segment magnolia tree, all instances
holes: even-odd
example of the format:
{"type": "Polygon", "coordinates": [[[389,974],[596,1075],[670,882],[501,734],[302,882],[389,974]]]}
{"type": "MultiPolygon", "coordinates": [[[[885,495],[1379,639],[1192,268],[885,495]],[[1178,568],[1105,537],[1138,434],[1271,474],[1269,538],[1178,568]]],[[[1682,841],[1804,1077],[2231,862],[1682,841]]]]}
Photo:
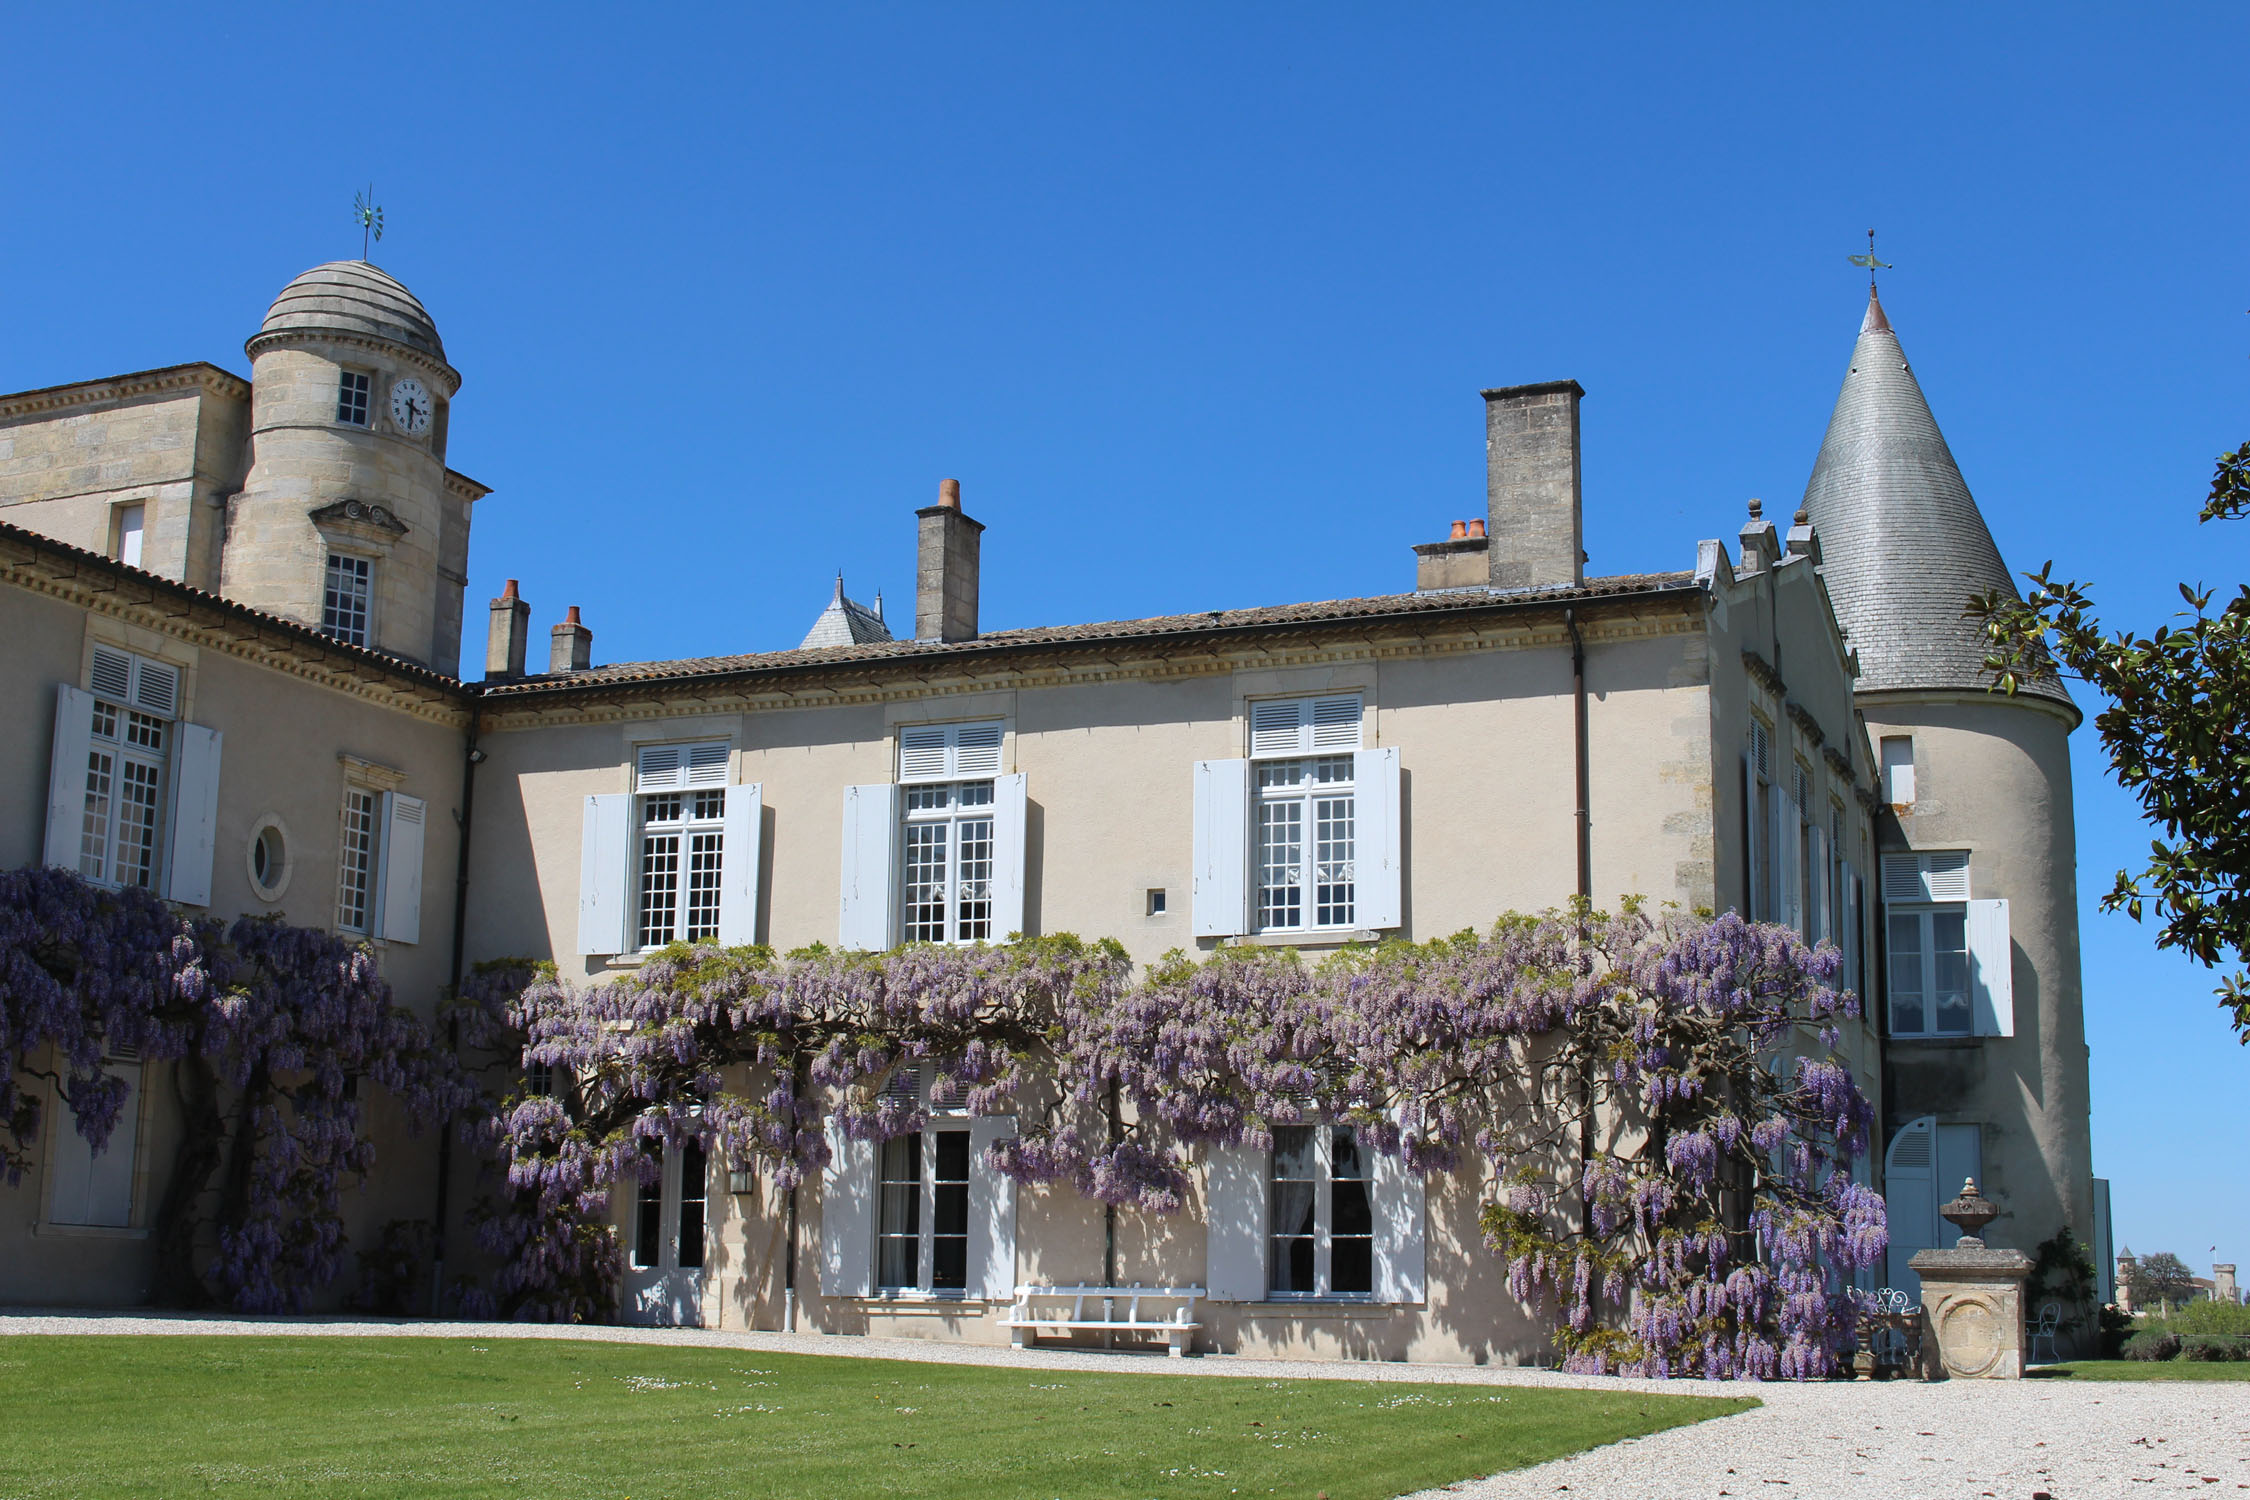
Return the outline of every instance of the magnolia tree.
{"type": "Polygon", "coordinates": [[[1024,1182],[1066,1181],[1097,1201],[1162,1214],[1181,1207],[1199,1147],[1270,1144],[1275,1125],[1334,1120],[1423,1176],[1467,1174],[1485,1200],[1483,1226],[1519,1298],[1552,1308],[1558,1344],[1574,1369],[1631,1373],[1810,1378],[1834,1371],[1853,1334],[1852,1273],[1877,1261],[1886,1243],[1881,1200],[1851,1179],[1872,1114],[1834,1050],[1858,1002],[1835,987],[1839,957],[1777,926],[1653,919],[1634,909],[1504,918],[1488,935],[1348,950],[1315,968],[1287,950],[1225,949],[1198,963],[1173,954],[1135,983],[1121,948],[1051,936],[997,948],[910,947],[874,956],[677,946],[610,984],[579,989],[546,970],[508,965],[480,974],[474,995],[495,1032],[519,1035],[527,1086],[500,1103],[489,1128],[507,1158],[507,1188],[483,1216],[484,1243],[505,1260],[492,1308],[523,1317],[598,1317],[612,1306],[619,1252],[606,1220],[611,1186],[657,1173],[663,1148],[695,1140],[791,1188],[829,1159],[831,1133],[875,1140],[923,1128],[927,1100],[1019,1120],[1017,1136],[992,1147],[987,1164],[1024,1182]],[[889,1086],[909,1064],[928,1077],[927,1091],[889,1086]]]}
{"type": "Polygon", "coordinates": [[[346,1255],[340,1192],[371,1169],[376,1153],[364,1130],[361,1083],[379,1084],[400,1101],[410,1123],[427,1122],[474,1099],[459,1069],[415,1017],[395,1005],[368,949],[331,935],[256,917],[226,922],[185,916],[143,889],[106,890],[58,868],[0,871],[0,1174],[18,1183],[43,1129],[75,1128],[97,1153],[108,1147],[129,1089],[102,1061],[130,1048],[145,1062],[172,1062],[185,1126],[154,1226],[160,1300],[194,1303],[218,1296],[242,1311],[294,1310],[341,1271],[346,1255]],[[43,1085],[52,1085],[68,1120],[44,1120],[43,1085]]]}

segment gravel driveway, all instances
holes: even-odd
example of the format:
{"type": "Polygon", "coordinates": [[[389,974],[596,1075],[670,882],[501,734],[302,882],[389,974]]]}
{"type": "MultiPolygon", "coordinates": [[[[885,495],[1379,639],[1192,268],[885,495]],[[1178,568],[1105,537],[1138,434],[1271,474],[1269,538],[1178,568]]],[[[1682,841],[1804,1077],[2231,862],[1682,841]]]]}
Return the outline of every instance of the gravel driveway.
{"type": "Polygon", "coordinates": [[[522,1337],[718,1347],[949,1363],[1272,1378],[1278,1375],[1417,1383],[1634,1389],[1684,1394],[1757,1394],[1766,1404],[1758,1410],[1622,1443],[1569,1459],[1425,1493],[1485,1500],[1567,1496],[1571,1500],[1705,1500],[1718,1496],[1834,1500],[2065,1500],[2250,1491],[2250,1382],[2077,1383],[2070,1381],[1718,1385],[1697,1381],[1624,1381],[1491,1367],[1267,1360],[1213,1356],[1189,1359],[800,1334],[318,1318],[248,1318],[0,1309],[0,1333],[522,1337]]]}

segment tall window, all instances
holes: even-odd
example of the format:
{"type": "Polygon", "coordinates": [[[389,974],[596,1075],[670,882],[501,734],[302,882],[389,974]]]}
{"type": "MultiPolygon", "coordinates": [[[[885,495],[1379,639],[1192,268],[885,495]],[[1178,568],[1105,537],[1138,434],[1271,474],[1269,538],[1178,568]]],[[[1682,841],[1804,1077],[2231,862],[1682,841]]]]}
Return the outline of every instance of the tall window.
{"type": "Polygon", "coordinates": [[[1253,873],[1256,882],[1255,927],[1262,932],[1351,927],[1356,924],[1357,809],[1353,751],[1360,746],[1362,705],[1356,694],[1326,697],[1259,701],[1250,706],[1251,747],[1254,766],[1253,873]]]}
{"type": "MultiPolygon", "coordinates": [[[[691,1141],[677,1149],[676,1157],[679,1173],[675,1223],[669,1226],[676,1235],[674,1265],[684,1269],[700,1268],[705,1262],[705,1227],[708,1187],[708,1160],[704,1146],[691,1141]]],[[[665,1197],[668,1163],[640,1184],[636,1199],[632,1259],[634,1267],[644,1269],[663,1266],[666,1246],[665,1197]]]]}
{"type": "Polygon", "coordinates": [[[1752,776],[1750,795],[1748,842],[1750,886],[1750,916],[1752,920],[1772,920],[1776,915],[1775,872],[1766,867],[1771,864],[1773,813],[1771,730],[1762,722],[1753,717],[1750,734],[1750,765],[1752,776]]]}
{"type": "Polygon", "coordinates": [[[86,773],[85,811],[81,832],[79,870],[87,878],[103,885],[154,888],[159,871],[158,843],[167,763],[178,696],[178,672],[170,666],[104,647],[95,647],[90,685],[94,700],[86,773]]]}
{"type": "Polygon", "coordinates": [[[920,1290],[959,1293],[967,1288],[970,1164],[970,1132],[965,1129],[941,1129],[892,1137],[878,1147],[879,1200],[877,1285],[885,1291],[920,1290]]]}
{"type": "Polygon", "coordinates": [[[1909,736],[1883,738],[1880,742],[1881,770],[1884,800],[1894,805],[1912,804],[1917,798],[1913,739],[1909,736]]]}
{"type": "Polygon", "coordinates": [[[371,377],[363,372],[343,370],[340,377],[336,420],[340,423],[364,427],[369,425],[371,377]]]}
{"type": "Polygon", "coordinates": [[[719,933],[729,744],[718,741],[700,744],[645,746],[637,754],[636,779],[641,824],[639,870],[639,944],[644,949],[714,937],[719,933]]]}
{"type": "Polygon", "coordinates": [[[137,567],[142,566],[146,503],[136,503],[118,507],[116,519],[117,534],[114,555],[117,560],[129,566],[137,567]]]}
{"type": "Polygon", "coordinates": [[[376,871],[380,797],[376,791],[347,785],[342,809],[341,848],[337,927],[346,933],[365,934],[371,931],[374,876],[376,871]]]}
{"type": "Polygon", "coordinates": [[[900,730],[900,773],[903,826],[900,864],[902,935],[907,942],[968,943],[1006,936],[993,930],[993,886],[995,849],[994,778],[1002,769],[1003,726],[998,723],[911,726],[900,730]]]}
{"type": "Polygon", "coordinates": [[[1276,1126],[1271,1179],[1271,1245],[1268,1270],[1269,1292],[1276,1297],[1341,1297],[1373,1294],[1373,1222],[1368,1158],[1350,1126],[1276,1126]]]}
{"type": "Polygon", "coordinates": [[[322,627],[325,633],[348,644],[365,647],[369,644],[369,629],[372,563],[367,559],[332,553],[327,558],[322,627]]]}
{"type": "Polygon", "coordinates": [[[1930,854],[1885,855],[1883,865],[1888,950],[1890,1031],[1895,1036],[1965,1036],[1973,1033],[1971,974],[1967,926],[1969,857],[1966,851],[1941,851],[1930,854]]]}

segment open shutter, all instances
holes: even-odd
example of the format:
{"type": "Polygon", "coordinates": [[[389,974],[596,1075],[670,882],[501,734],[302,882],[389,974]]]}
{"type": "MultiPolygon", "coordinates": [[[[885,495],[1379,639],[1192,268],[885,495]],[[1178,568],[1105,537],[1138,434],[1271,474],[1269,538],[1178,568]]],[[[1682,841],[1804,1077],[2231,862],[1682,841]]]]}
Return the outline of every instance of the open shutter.
{"type": "Polygon", "coordinates": [[[1935,1118],[1927,1115],[1909,1122],[1893,1139],[1886,1155],[1884,1194],[1889,1229],[1888,1272],[1890,1285],[1919,1302],[1920,1282],[1908,1264],[1914,1255],[1936,1245],[1935,1146],[1935,1118]]]}
{"type": "Polygon", "coordinates": [[[1777,919],[1802,934],[1805,928],[1802,891],[1801,811],[1795,798],[1786,790],[1777,788],[1781,806],[1775,829],[1776,915],[1777,919]]]}
{"type": "Polygon", "coordinates": [[[745,946],[755,942],[762,838],[762,783],[733,786],[727,790],[723,823],[721,887],[717,940],[725,946],[745,946]]]}
{"type": "Polygon", "coordinates": [[[384,793],[382,842],[383,880],[382,934],[386,940],[412,944],[419,942],[426,806],[423,800],[395,792],[384,793]]]}
{"type": "Polygon", "coordinates": [[[1024,933],[1027,818],[1027,774],[1019,772],[994,778],[994,842],[990,897],[992,902],[991,931],[997,941],[1024,933]]]}
{"type": "Polygon", "coordinates": [[[178,750],[175,765],[171,839],[167,860],[166,895],[177,903],[210,906],[222,738],[221,731],[185,722],[176,726],[178,750]]]}
{"type": "Polygon", "coordinates": [[[1015,1180],[987,1166],[986,1153],[994,1144],[1017,1134],[1015,1117],[989,1117],[971,1121],[970,1192],[968,1243],[968,1296],[997,1301],[1012,1299],[1016,1282],[1015,1209],[1015,1180]]]}
{"type": "Polygon", "coordinates": [[[1973,1023],[1975,1034],[1985,1036],[2013,1036],[2014,1028],[2012,985],[2012,948],[2007,900],[2001,899],[1967,901],[1967,939],[1970,957],[1973,1023]]]}
{"type": "Polygon", "coordinates": [[[1371,1163],[1371,1192],[1374,1217],[1374,1295],[1382,1303],[1417,1304],[1427,1301],[1425,1237],[1426,1190],[1422,1177],[1409,1170],[1401,1157],[1375,1150],[1371,1163]]]}
{"type": "Polygon", "coordinates": [[[1194,936],[1234,936],[1248,931],[1248,848],[1250,763],[1246,760],[1217,760],[1194,762],[1192,919],[1194,936]]]}
{"type": "Polygon", "coordinates": [[[622,793],[586,797],[583,814],[579,912],[579,953],[587,955],[615,955],[631,950],[627,934],[630,903],[628,899],[631,795],[622,793]]]}
{"type": "Polygon", "coordinates": [[[1833,938],[1832,915],[1829,896],[1830,868],[1825,830],[1816,823],[1808,827],[1808,885],[1811,892],[1805,926],[1807,941],[1815,943],[1833,938]]]}
{"type": "Polygon", "coordinates": [[[1209,1295],[1217,1301],[1262,1302],[1267,1294],[1266,1249],[1269,1213],[1267,1171],[1268,1153],[1243,1146],[1207,1146],[1206,1152],[1205,1205],[1207,1228],[1206,1284],[1209,1295]]]}
{"type": "Polygon", "coordinates": [[[1760,918],[1759,890],[1762,867],[1762,842],[1757,822],[1756,775],[1753,754],[1746,750],[1742,758],[1743,820],[1746,838],[1745,899],[1740,913],[1745,920],[1754,921],[1760,918]]]}
{"type": "Polygon", "coordinates": [[[1399,751],[1395,746],[1354,751],[1355,811],[1355,893],[1359,927],[1391,930],[1402,925],[1402,890],[1401,771],[1399,751]]]}
{"type": "Polygon", "coordinates": [[[106,1062],[103,1071],[126,1082],[128,1091],[109,1138],[98,1153],[80,1132],[65,1105],[52,1110],[50,1128],[56,1132],[49,1162],[52,1181],[48,1214],[52,1223],[122,1228],[131,1225],[140,1107],[141,1064],[134,1062],[106,1062]]]}
{"type": "Polygon", "coordinates": [[[875,1242],[874,1210],[875,1150],[873,1142],[848,1138],[833,1118],[825,1125],[831,1159],[823,1169],[821,1200],[821,1290],[827,1297],[863,1297],[871,1295],[875,1242]]]}
{"type": "Polygon", "coordinates": [[[848,950],[883,951],[895,945],[897,884],[896,865],[900,811],[900,788],[894,783],[846,786],[844,796],[839,931],[839,946],[848,950]]]}
{"type": "Polygon", "coordinates": [[[62,683],[58,687],[43,856],[43,863],[76,871],[80,868],[94,699],[92,694],[62,683]]]}

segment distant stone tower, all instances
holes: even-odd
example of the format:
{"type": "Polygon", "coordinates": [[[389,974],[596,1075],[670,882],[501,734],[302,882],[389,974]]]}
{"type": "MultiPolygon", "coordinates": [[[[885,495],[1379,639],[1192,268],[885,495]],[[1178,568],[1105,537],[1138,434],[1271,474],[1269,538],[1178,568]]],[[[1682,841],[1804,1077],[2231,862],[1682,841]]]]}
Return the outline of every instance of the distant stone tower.
{"type": "Polygon", "coordinates": [[[461,384],[426,310],[401,283],[366,262],[336,262],[306,271],[281,291],[246,350],[252,362],[251,462],[243,488],[229,503],[219,590],[230,597],[449,674],[457,672],[471,506],[485,491],[444,465],[450,400],[461,384]]]}
{"type": "Polygon", "coordinates": [[[1987,1237],[2027,1252],[2066,1225],[2089,1247],[2095,1242],[2088,1079],[2076,915],[2075,834],[2068,738],[2082,717],[2058,681],[2030,682],[2011,698],[1988,692],[1978,623],[1963,617],[1968,599],[1991,588],[2014,592],[2011,578],[1873,291],[1804,502],[1822,544],[1823,575],[1860,670],[1855,693],[1881,768],[1883,994],[1873,999],[1885,1034],[1885,1137],[1893,1146],[1888,1166],[1903,1201],[1893,1201],[1892,1284],[1908,1285],[1905,1260],[1944,1233],[1923,1193],[1945,1199],[1973,1174],[2008,1213],[1987,1237]]]}

